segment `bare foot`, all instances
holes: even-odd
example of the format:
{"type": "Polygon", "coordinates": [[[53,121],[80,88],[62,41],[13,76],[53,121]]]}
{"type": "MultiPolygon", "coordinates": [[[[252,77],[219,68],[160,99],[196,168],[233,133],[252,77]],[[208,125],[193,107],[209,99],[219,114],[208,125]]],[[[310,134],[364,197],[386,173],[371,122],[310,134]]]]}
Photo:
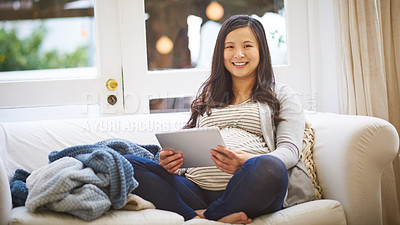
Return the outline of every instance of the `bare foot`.
{"type": "Polygon", "coordinates": [[[205,218],[203,213],[205,212],[205,209],[200,209],[202,210],[195,210],[195,211],[198,215],[199,217],[204,219],[205,218]]]}
{"type": "Polygon", "coordinates": [[[224,217],[218,220],[220,222],[235,224],[247,224],[252,222],[252,219],[248,218],[246,214],[243,212],[237,212],[239,213],[234,213],[224,217]]]}

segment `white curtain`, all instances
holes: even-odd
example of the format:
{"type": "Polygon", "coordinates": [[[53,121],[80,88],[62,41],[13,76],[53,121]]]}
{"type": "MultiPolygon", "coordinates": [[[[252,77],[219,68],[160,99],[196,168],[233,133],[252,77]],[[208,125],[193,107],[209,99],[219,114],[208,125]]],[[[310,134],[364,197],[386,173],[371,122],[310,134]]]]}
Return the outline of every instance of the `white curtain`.
{"type": "MultiPolygon", "coordinates": [[[[400,134],[400,7],[400,0],[334,0],[336,38],[338,50],[339,92],[342,113],[379,117],[392,123],[400,134]]],[[[398,154],[396,159],[384,171],[382,177],[382,184],[383,224],[400,225],[400,158],[398,154]]]]}

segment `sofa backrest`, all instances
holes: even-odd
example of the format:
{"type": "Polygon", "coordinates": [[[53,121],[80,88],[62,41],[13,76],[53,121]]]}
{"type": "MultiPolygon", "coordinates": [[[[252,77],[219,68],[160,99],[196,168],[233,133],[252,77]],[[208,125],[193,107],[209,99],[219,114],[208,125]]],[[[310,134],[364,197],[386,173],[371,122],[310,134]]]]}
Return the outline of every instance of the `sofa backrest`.
{"type": "Polygon", "coordinates": [[[189,118],[189,113],[172,113],[168,114],[149,114],[111,117],[56,120],[0,123],[0,157],[4,164],[9,181],[14,174],[16,169],[23,169],[30,172],[48,164],[48,155],[51,151],[64,149],[71,146],[87,144],[93,144],[99,141],[112,138],[122,138],[140,144],[159,144],[154,134],[158,132],[178,130],[182,128],[189,118]]]}

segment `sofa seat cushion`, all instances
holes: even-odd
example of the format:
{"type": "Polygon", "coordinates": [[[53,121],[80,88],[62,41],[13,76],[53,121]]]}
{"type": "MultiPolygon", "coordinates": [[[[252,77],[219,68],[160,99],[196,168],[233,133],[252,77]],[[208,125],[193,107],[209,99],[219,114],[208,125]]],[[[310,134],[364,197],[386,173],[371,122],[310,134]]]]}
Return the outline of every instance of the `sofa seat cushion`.
{"type": "Polygon", "coordinates": [[[85,221],[66,213],[57,213],[45,210],[34,213],[29,212],[25,207],[17,207],[12,210],[11,214],[10,225],[60,225],[117,225],[166,225],[164,224],[173,225],[181,225],[184,221],[183,217],[175,213],[161,210],[151,209],[136,211],[110,210],[98,219],[88,222],[85,221]]]}
{"type": "Polygon", "coordinates": [[[272,225],[295,224],[320,225],[346,225],[346,221],[344,211],[341,205],[338,201],[332,200],[317,200],[308,202],[285,209],[272,214],[265,215],[255,219],[254,224],[272,225]]]}
{"type": "MultiPolygon", "coordinates": [[[[194,219],[184,223],[183,218],[177,214],[170,212],[159,210],[149,209],[138,211],[131,211],[113,210],[109,211],[104,215],[98,219],[88,223],[80,219],[65,213],[56,213],[49,211],[43,211],[35,213],[31,213],[23,206],[12,209],[10,221],[10,225],[18,224],[43,225],[58,224],[56,225],[85,224],[99,225],[116,224],[122,225],[127,224],[147,225],[145,224],[172,224],[170,225],[179,224],[189,225],[202,224],[223,224],[214,221],[194,219]]],[[[327,225],[345,225],[346,223],[344,212],[341,205],[338,201],[325,199],[308,202],[298,205],[267,215],[262,216],[255,219],[252,225],[267,225],[272,224],[276,225],[285,224],[299,224],[318,225],[322,224],[327,225]]]]}
{"type": "MultiPolygon", "coordinates": [[[[149,209],[134,211],[111,210],[98,219],[90,222],[86,222],[78,218],[65,213],[56,213],[49,211],[43,211],[35,213],[31,213],[24,207],[17,207],[12,210],[11,217],[11,221],[10,225],[64,225],[116,225],[114,224],[123,225],[182,225],[215,225],[223,223],[201,219],[194,219],[184,222],[183,217],[175,213],[161,210],[149,209]]],[[[270,214],[255,218],[252,225],[281,225],[285,224],[330,225],[346,225],[345,215],[342,207],[339,202],[332,200],[316,200],[298,205],[270,214]]]]}
{"type": "MultiPolygon", "coordinates": [[[[289,225],[296,224],[319,225],[346,225],[346,221],[344,211],[341,205],[338,201],[332,200],[325,200],[317,200],[290,207],[271,214],[266,215],[255,218],[250,225],[289,225]]],[[[217,222],[208,220],[196,219],[191,220],[187,221],[183,225],[223,225],[224,223],[217,222]]]]}

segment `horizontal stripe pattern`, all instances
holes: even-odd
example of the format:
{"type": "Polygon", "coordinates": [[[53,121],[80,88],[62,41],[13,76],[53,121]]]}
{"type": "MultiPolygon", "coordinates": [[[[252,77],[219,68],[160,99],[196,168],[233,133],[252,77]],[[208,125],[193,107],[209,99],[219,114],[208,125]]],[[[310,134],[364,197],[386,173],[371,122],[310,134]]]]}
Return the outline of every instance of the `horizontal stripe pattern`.
{"type": "Polygon", "coordinates": [[[257,135],[262,136],[262,135],[258,105],[256,102],[252,102],[248,100],[240,104],[234,105],[230,105],[224,108],[216,108],[211,111],[211,115],[209,116],[206,115],[199,118],[199,127],[211,127],[216,126],[220,128],[231,127],[240,128],[246,131],[257,135]]]}
{"type": "MultiPolygon", "coordinates": [[[[227,146],[234,150],[242,150],[248,153],[256,155],[269,153],[269,151],[263,138],[260,123],[260,115],[257,103],[249,100],[239,104],[230,106],[223,108],[213,109],[210,116],[205,115],[199,118],[199,127],[219,127],[221,131],[221,134],[227,146]]],[[[189,168],[186,173],[185,176],[204,189],[211,190],[224,190],[232,175],[221,171],[215,165],[210,167],[205,167],[189,168]]]]}

